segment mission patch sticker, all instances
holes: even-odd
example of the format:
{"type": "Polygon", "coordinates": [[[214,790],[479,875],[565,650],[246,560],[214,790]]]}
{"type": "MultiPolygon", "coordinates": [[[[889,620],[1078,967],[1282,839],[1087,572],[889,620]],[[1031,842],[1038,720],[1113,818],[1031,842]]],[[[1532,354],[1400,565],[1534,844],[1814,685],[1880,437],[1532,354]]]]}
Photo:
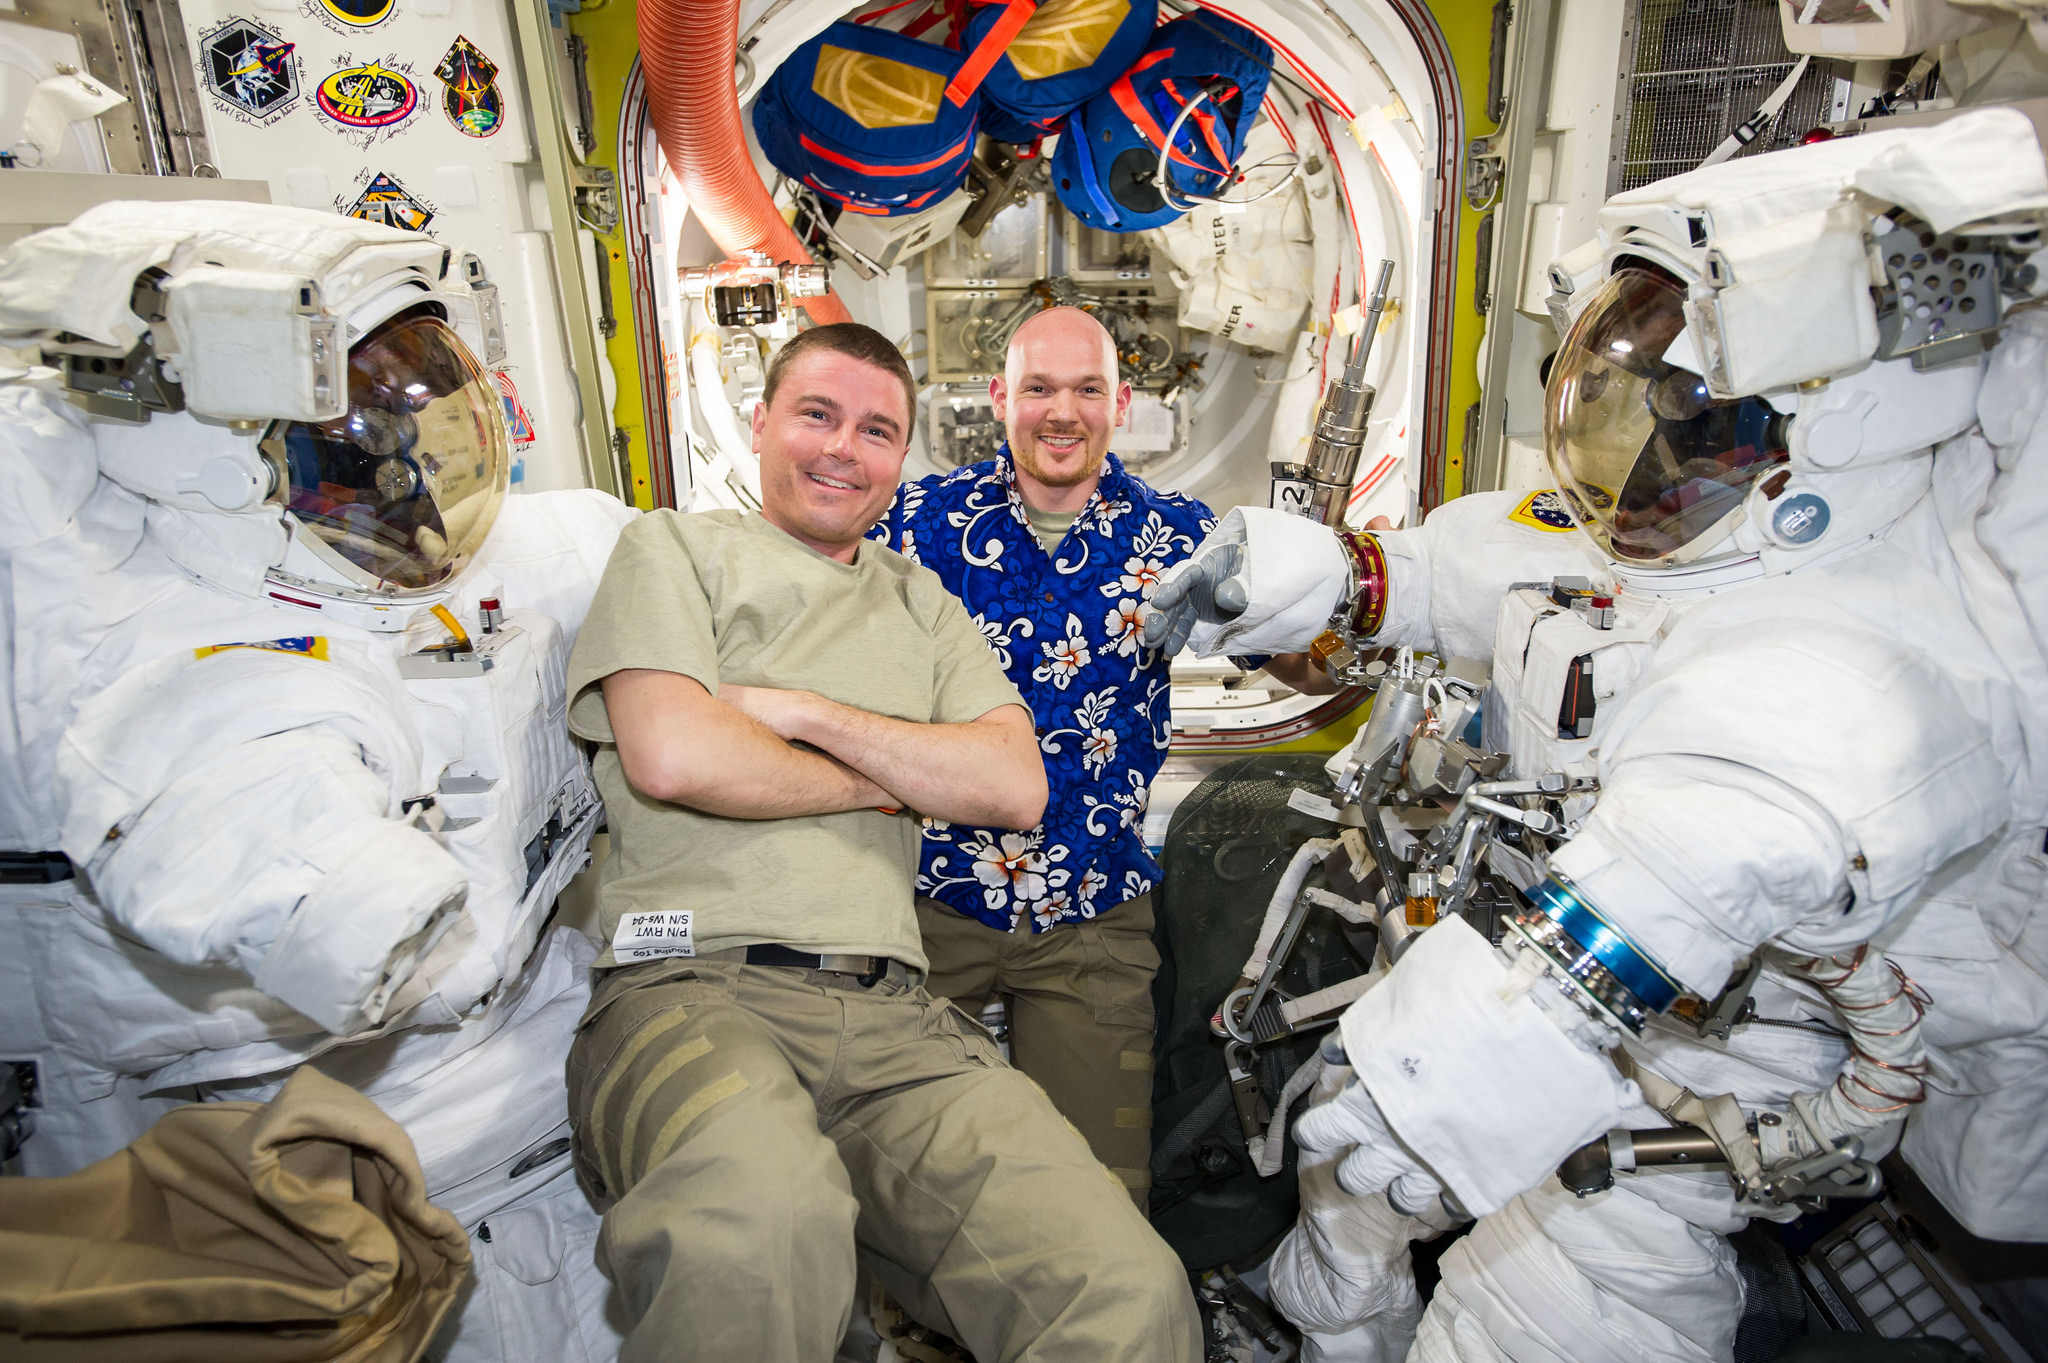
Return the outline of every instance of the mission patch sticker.
{"type": "Polygon", "coordinates": [[[452,124],[465,135],[480,138],[492,136],[503,122],[503,98],[495,82],[498,66],[465,37],[459,35],[435,69],[435,74],[444,84],[443,108],[452,124]]]}
{"type": "Polygon", "coordinates": [[[1507,516],[1510,521],[1554,533],[1568,533],[1576,528],[1562,497],[1554,489],[1545,489],[1530,494],[1507,516]]]}
{"type": "Polygon", "coordinates": [[[328,16],[351,29],[369,28],[387,19],[394,12],[395,0],[317,0],[318,8],[328,16]]]}
{"type": "Polygon", "coordinates": [[[346,65],[324,78],[316,89],[316,103],[321,113],[346,129],[371,131],[396,128],[415,113],[419,106],[419,91],[403,71],[374,60],[362,65],[346,65]]]}
{"type": "Polygon", "coordinates": [[[264,127],[283,117],[295,105],[301,92],[302,63],[294,45],[270,28],[250,20],[231,17],[200,34],[200,71],[203,83],[233,118],[264,127]]]}
{"type": "Polygon", "coordinates": [[[362,190],[352,203],[343,206],[337,201],[338,210],[345,215],[410,231],[423,231],[435,216],[433,208],[406,190],[396,177],[380,172],[369,177],[362,190]]]}

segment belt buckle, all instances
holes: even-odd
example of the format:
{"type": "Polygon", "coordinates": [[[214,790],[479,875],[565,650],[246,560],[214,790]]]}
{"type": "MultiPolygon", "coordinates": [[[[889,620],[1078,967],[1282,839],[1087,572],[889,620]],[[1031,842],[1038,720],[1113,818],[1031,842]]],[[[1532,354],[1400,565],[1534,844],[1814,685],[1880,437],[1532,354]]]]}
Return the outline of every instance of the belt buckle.
{"type": "Polygon", "coordinates": [[[871,968],[869,972],[856,976],[857,983],[864,989],[872,988],[886,974],[890,958],[879,956],[868,957],[871,968]]]}

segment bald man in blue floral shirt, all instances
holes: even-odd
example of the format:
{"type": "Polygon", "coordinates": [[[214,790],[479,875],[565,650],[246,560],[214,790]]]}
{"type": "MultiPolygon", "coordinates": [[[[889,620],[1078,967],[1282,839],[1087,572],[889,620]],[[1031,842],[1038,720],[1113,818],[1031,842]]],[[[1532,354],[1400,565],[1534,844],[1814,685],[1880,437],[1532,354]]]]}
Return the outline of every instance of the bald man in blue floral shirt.
{"type": "Polygon", "coordinates": [[[1108,446],[1131,403],[1108,332],[1083,310],[1059,307],[1040,313],[1017,330],[991,394],[1010,439],[995,459],[905,485],[872,535],[933,570],[963,602],[1032,708],[1051,791],[1043,824],[1027,833],[926,822],[917,890],[920,926],[931,967],[927,988],[975,1013],[997,994],[1007,997],[1012,1054],[1144,1208],[1149,1187],[1154,977],[1158,967],[1150,895],[1162,876],[1140,835],[1148,791],[1171,737],[1168,660],[1141,642],[1138,612],[1166,568],[1188,555],[1216,523],[1210,509],[1194,499],[1155,490],[1125,471],[1108,446]]]}

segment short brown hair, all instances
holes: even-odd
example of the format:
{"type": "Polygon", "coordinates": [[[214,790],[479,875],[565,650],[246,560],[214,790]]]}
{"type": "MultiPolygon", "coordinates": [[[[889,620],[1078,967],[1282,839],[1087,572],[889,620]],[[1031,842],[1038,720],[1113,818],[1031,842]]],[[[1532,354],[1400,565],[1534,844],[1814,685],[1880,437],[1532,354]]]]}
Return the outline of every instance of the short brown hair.
{"type": "Polygon", "coordinates": [[[803,355],[815,350],[828,350],[874,366],[894,376],[902,386],[906,401],[905,439],[907,444],[917,419],[917,384],[907,363],[896,346],[877,330],[857,322],[826,324],[799,332],[774,353],[766,372],[762,400],[764,407],[771,404],[790,366],[803,355]]]}

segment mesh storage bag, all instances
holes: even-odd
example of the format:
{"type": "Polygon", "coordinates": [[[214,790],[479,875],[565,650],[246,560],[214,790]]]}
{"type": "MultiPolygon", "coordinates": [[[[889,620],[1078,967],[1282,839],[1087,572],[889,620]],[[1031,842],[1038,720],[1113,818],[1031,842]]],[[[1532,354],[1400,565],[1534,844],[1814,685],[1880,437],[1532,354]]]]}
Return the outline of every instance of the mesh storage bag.
{"type": "MultiPolygon", "coordinates": [[[[1270,897],[1296,848],[1309,838],[1332,836],[1332,825],[1288,807],[1288,797],[1297,787],[1328,793],[1320,753],[1245,757],[1217,770],[1183,801],[1169,825],[1162,861],[1166,879],[1156,897],[1156,938],[1163,962],[1153,990],[1156,1013],[1152,1221],[1192,1271],[1253,1261],[1294,1223],[1297,1207],[1292,1140],[1279,1175],[1266,1181],[1254,1175],[1225,1075],[1224,1043],[1211,1034],[1209,1020],[1234,985],[1253,947],[1270,897]]],[[[1320,907],[1312,908],[1277,983],[1290,995],[1304,994],[1365,972],[1369,959],[1352,948],[1336,915],[1320,907]]],[[[1269,1104],[1276,1101],[1287,1077],[1313,1054],[1322,1033],[1261,1046],[1253,1071],[1269,1104]]],[[[1323,884],[1320,867],[1306,883],[1323,884]]]]}

